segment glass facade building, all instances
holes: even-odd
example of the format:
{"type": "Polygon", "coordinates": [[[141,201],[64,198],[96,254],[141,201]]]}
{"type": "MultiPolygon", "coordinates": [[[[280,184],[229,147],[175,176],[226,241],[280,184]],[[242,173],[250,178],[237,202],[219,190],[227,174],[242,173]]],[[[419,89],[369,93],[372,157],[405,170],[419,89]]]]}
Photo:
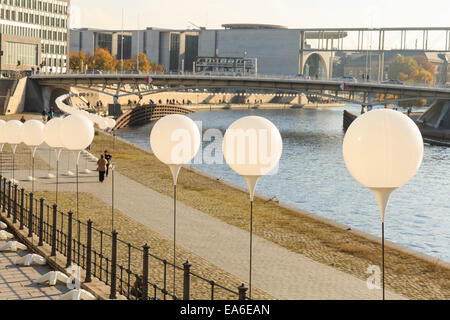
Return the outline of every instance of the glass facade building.
{"type": "Polygon", "coordinates": [[[24,70],[39,69],[44,72],[50,72],[61,73],[66,71],[68,60],[69,22],[68,24],[70,0],[0,0],[0,50],[4,52],[1,57],[1,70],[22,71],[24,70]]]}

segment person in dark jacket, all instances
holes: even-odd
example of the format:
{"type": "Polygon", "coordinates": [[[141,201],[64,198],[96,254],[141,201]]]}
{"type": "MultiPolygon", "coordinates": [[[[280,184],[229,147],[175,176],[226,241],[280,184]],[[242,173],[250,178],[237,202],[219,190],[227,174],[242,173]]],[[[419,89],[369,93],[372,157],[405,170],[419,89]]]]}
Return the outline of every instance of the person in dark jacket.
{"type": "Polygon", "coordinates": [[[104,153],[104,157],[107,162],[106,175],[107,178],[109,174],[109,168],[111,163],[112,155],[109,154],[107,150],[105,150],[104,153]]]}
{"type": "Polygon", "coordinates": [[[103,183],[105,175],[105,173],[107,169],[107,161],[104,156],[105,155],[101,155],[101,158],[97,161],[99,176],[99,182],[103,183]]]}

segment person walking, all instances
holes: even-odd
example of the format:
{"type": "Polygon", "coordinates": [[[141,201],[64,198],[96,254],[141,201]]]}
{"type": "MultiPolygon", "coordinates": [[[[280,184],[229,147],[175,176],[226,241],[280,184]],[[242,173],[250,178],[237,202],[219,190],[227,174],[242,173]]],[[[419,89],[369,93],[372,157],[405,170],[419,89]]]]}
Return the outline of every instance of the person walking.
{"type": "Polygon", "coordinates": [[[103,183],[105,177],[105,173],[107,169],[107,161],[104,157],[104,155],[101,155],[100,159],[97,161],[99,176],[99,182],[103,183]]]}
{"type": "Polygon", "coordinates": [[[109,154],[107,150],[105,150],[104,153],[104,157],[107,162],[106,175],[107,178],[109,174],[109,168],[111,163],[112,155],[109,154]]]}

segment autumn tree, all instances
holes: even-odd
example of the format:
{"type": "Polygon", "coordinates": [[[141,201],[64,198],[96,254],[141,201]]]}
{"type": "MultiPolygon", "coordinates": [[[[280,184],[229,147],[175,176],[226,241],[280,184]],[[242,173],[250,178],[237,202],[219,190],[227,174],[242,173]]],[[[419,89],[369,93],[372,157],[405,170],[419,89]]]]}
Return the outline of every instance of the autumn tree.
{"type": "Polygon", "coordinates": [[[118,62],[110,53],[109,51],[101,48],[98,48],[95,52],[93,56],[89,58],[89,68],[92,69],[100,70],[105,71],[111,71],[116,69],[116,66],[118,62]]]}
{"type": "Polygon", "coordinates": [[[392,63],[389,72],[389,77],[392,79],[396,79],[401,80],[405,82],[412,83],[425,83],[434,84],[434,72],[436,71],[436,67],[425,57],[422,56],[410,57],[397,56],[392,63]]]}
{"type": "Polygon", "coordinates": [[[80,51],[79,53],[75,52],[70,53],[69,58],[69,67],[71,70],[78,71],[84,71],[86,67],[88,64],[88,58],[86,54],[84,52],[80,51]]]}

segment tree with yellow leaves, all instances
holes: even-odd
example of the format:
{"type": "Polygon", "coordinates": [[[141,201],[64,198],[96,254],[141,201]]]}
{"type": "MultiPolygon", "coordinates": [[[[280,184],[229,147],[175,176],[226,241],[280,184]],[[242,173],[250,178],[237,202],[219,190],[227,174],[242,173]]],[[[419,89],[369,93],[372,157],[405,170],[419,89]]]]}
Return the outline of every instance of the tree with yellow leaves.
{"type": "Polygon", "coordinates": [[[92,69],[106,71],[110,71],[115,70],[118,63],[118,61],[111,55],[109,51],[101,48],[98,48],[95,52],[93,56],[89,57],[89,69],[92,69]]]}
{"type": "Polygon", "coordinates": [[[77,71],[85,71],[85,70],[88,65],[88,58],[84,52],[80,51],[79,53],[74,52],[70,53],[69,58],[69,66],[70,70],[77,71]]]}
{"type": "Polygon", "coordinates": [[[390,67],[389,74],[390,79],[397,79],[409,83],[425,83],[434,84],[434,72],[436,71],[436,67],[424,56],[406,57],[401,56],[397,56],[392,63],[390,67]]]}

